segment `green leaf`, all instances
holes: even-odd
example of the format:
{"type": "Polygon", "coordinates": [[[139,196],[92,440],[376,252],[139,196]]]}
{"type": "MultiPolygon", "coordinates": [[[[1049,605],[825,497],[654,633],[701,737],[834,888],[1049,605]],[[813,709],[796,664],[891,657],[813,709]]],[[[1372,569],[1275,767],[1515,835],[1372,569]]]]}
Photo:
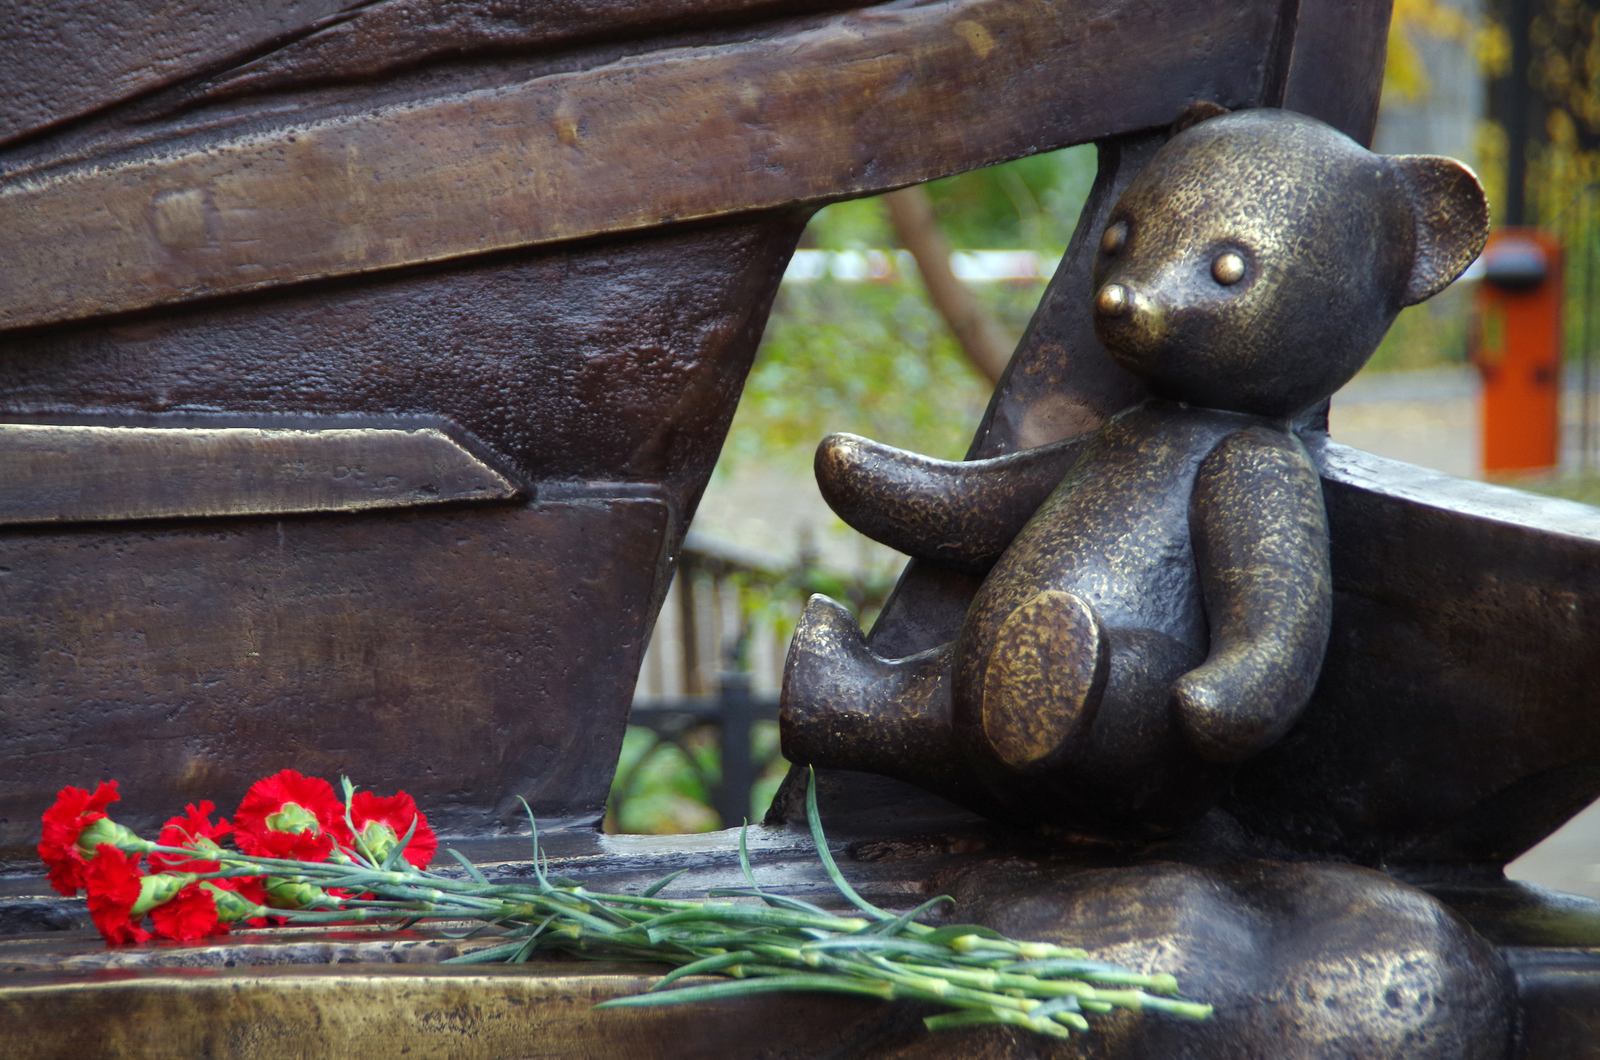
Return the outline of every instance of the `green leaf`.
{"type": "Polygon", "coordinates": [[[546,874],[542,851],[539,843],[537,821],[530,805],[524,797],[518,795],[518,800],[523,807],[530,824],[530,839],[532,846],[532,864],[535,876],[542,890],[549,890],[551,886],[546,874]]]}
{"type": "Polygon", "coordinates": [[[748,950],[740,950],[708,957],[682,965],[663,976],[651,987],[651,991],[657,991],[682,978],[699,974],[708,974],[722,971],[732,966],[754,960],[756,955],[748,950]]]}
{"type": "Polygon", "coordinates": [[[490,882],[471,860],[453,848],[447,848],[446,852],[464,869],[472,880],[485,886],[490,886],[490,882]]]}
{"type": "Polygon", "coordinates": [[[1071,1037],[1068,1028],[1048,1020],[1039,1020],[1018,1012],[1002,1009],[989,1010],[967,1010],[924,1018],[924,1026],[931,1031],[937,1031],[991,1025],[1015,1025],[1037,1033],[1059,1038],[1071,1037]]]}
{"type": "Polygon", "coordinates": [[[1030,974],[1043,978],[1062,976],[1082,978],[1092,973],[1126,975],[1136,974],[1123,967],[1109,963],[1085,959],[1054,959],[1020,961],[1005,966],[1006,971],[1030,974]]]}
{"type": "Polygon", "coordinates": [[[816,781],[814,768],[808,767],[806,802],[806,817],[819,860],[830,880],[843,897],[853,905],[879,920],[893,920],[892,915],[862,898],[848,882],[838,868],[829,849],[821,824],[816,795],[816,781]]]}
{"type": "Polygon", "coordinates": [[[521,940],[485,948],[445,959],[440,963],[451,964],[478,964],[503,962],[520,949],[525,943],[521,940]]]}
{"type": "Polygon", "coordinates": [[[353,838],[353,852],[357,860],[370,868],[378,867],[378,860],[373,855],[360,832],[354,825],[351,806],[356,787],[347,776],[341,774],[340,781],[343,798],[343,817],[350,834],[353,838]]]}
{"type": "Polygon", "coordinates": [[[706,891],[709,897],[738,897],[755,898],[775,907],[827,917],[834,915],[821,907],[803,900],[759,889],[741,888],[716,888],[706,891]]]}
{"type": "Polygon", "coordinates": [[[680,877],[690,870],[684,868],[672,872],[652,883],[641,892],[641,897],[653,897],[680,877]]]}
{"type": "Polygon", "coordinates": [[[985,926],[970,924],[950,924],[917,936],[923,941],[944,945],[948,945],[957,938],[972,936],[1004,942],[1010,942],[1006,935],[985,926]]]}
{"type": "Polygon", "coordinates": [[[1052,1020],[1045,1020],[1008,1009],[972,1009],[941,1015],[931,1015],[921,1023],[931,1031],[948,1031],[967,1026],[993,1026],[998,1024],[1016,1026],[1053,1038],[1070,1038],[1072,1031],[1052,1020]]]}
{"type": "Polygon", "coordinates": [[[889,938],[864,933],[842,937],[829,938],[805,943],[802,947],[802,951],[861,953],[870,953],[884,955],[912,955],[932,960],[949,960],[948,950],[918,940],[889,938]]]}
{"type": "Polygon", "coordinates": [[[747,842],[747,835],[749,827],[747,819],[739,830],[738,841],[738,855],[739,863],[743,876],[751,890],[759,893],[761,889],[755,878],[748,853],[747,842]]]}
{"type": "Polygon", "coordinates": [[[925,913],[945,903],[955,905],[955,900],[949,895],[940,895],[926,901],[892,920],[873,925],[868,931],[874,934],[895,935],[917,920],[925,913]]]}
{"type": "Polygon", "coordinates": [[[1043,1017],[1054,1018],[1057,1014],[1065,1012],[1076,1013],[1080,1011],[1078,998],[1074,996],[1064,996],[1049,1000],[1028,1014],[1036,1018],[1043,1017]]]}
{"type": "Polygon", "coordinates": [[[380,867],[384,871],[392,871],[396,863],[402,859],[404,851],[414,837],[419,818],[415,814],[404,836],[399,841],[388,853],[380,867]]]}

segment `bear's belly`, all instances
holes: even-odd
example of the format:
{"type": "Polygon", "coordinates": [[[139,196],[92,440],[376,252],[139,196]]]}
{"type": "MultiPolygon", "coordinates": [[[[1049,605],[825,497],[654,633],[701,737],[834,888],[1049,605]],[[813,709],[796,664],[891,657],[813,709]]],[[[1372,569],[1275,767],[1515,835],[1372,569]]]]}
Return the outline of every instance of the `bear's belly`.
{"type": "Polygon", "coordinates": [[[1042,590],[1063,590],[1088,601],[1105,628],[1157,632],[1204,655],[1208,636],[1189,527],[1189,503],[1198,466],[1220,440],[1239,425],[1198,410],[1143,406],[1115,419],[1100,430],[1076,464],[991,570],[975,597],[962,630],[960,652],[986,659],[998,628],[1012,612],[1042,590]]]}
{"type": "Polygon", "coordinates": [[[1070,591],[1090,604],[1104,627],[1150,630],[1203,649],[1207,633],[1187,519],[1190,477],[1185,475],[1180,487],[1131,499],[1116,483],[1090,482],[1063,498],[1058,492],[1024,530],[989,574],[972,604],[971,617],[991,616],[995,627],[1013,611],[1042,590],[1070,591]]]}

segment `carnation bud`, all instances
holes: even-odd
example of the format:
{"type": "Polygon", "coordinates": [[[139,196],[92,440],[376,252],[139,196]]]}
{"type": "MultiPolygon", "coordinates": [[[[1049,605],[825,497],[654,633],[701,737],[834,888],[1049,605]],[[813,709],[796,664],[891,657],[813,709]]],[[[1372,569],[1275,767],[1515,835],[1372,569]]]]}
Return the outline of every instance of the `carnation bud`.
{"type": "Polygon", "coordinates": [[[102,817],[86,825],[78,836],[77,845],[85,854],[91,856],[101,844],[110,844],[126,852],[149,851],[154,845],[126,827],[118,824],[108,817],[102,817]]]}
{"type": "Polygon", "coordinates": [[[208,881],[202,881],[200,885],[209,892],[215,903],[218,920],[224,923],[233,923],[243,920],[269,915],[269,911],[235,892],[218,886],[208,881]]]}
{"type": "Polygon", "coordinates": [[[281,909],[309,908],[327,902],[328,896],[322,889],[301,880],[283,877],[267,877],[265,881],[266,892],[272,905],[281,909]]]}
{"type": "Polygon", "coordinates": [[[265,822],[267,827],[275,831],[294,833],[316,833],[320,831],[318,819],[313,813],[292,801],[283,804],[279,811],[266,817],[265,822]]]}
{"type": "Polygon", "coordinates": [[[137,918],[147,913],[152,909],[169,901],[184,887],[195,880],[194,875],[166,874],[145,875],[140,881],[140,891],[138,899],[130,910],[130,916],[137,918]]]}
{"type": "Polygon", "coordinates": [[[381,863],[386,861],[394,849],[399,846],[399,837],[391,827],[381,821],[372,821],[361,831],[361,837],[367,849],[375,860],[381,863]]]}

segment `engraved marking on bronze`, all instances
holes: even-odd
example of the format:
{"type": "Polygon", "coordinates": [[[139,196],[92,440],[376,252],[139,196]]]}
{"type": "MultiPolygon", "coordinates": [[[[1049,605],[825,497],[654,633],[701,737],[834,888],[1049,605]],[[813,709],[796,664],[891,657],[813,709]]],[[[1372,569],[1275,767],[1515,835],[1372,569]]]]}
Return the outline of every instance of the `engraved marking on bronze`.
{"type": "Polygon", "coordinates": [[[205,193],[197,189],[162,191],[153,197],[151,203],[151,222],[155,237],[164,246],[174,249],[193,249],[201,246],[207,240],[207,215],[209,208],[205,193]]]}

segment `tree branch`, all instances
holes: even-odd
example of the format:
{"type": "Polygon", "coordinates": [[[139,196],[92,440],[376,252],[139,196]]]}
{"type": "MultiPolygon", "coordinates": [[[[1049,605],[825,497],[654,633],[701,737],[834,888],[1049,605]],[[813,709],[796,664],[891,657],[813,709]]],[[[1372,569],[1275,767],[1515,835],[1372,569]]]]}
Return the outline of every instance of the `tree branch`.
{"type": "Polygon", "coordinates": [[[950,248],[938,226],[927,192],[921,186],[912,186],[881,196],[887,218],[900,245],[911,254],[932,303],[954,335],[968,359],[992,384],[998,382],[1015,346],[1015,341],[955,275],[950,267],[950,248]]]}

